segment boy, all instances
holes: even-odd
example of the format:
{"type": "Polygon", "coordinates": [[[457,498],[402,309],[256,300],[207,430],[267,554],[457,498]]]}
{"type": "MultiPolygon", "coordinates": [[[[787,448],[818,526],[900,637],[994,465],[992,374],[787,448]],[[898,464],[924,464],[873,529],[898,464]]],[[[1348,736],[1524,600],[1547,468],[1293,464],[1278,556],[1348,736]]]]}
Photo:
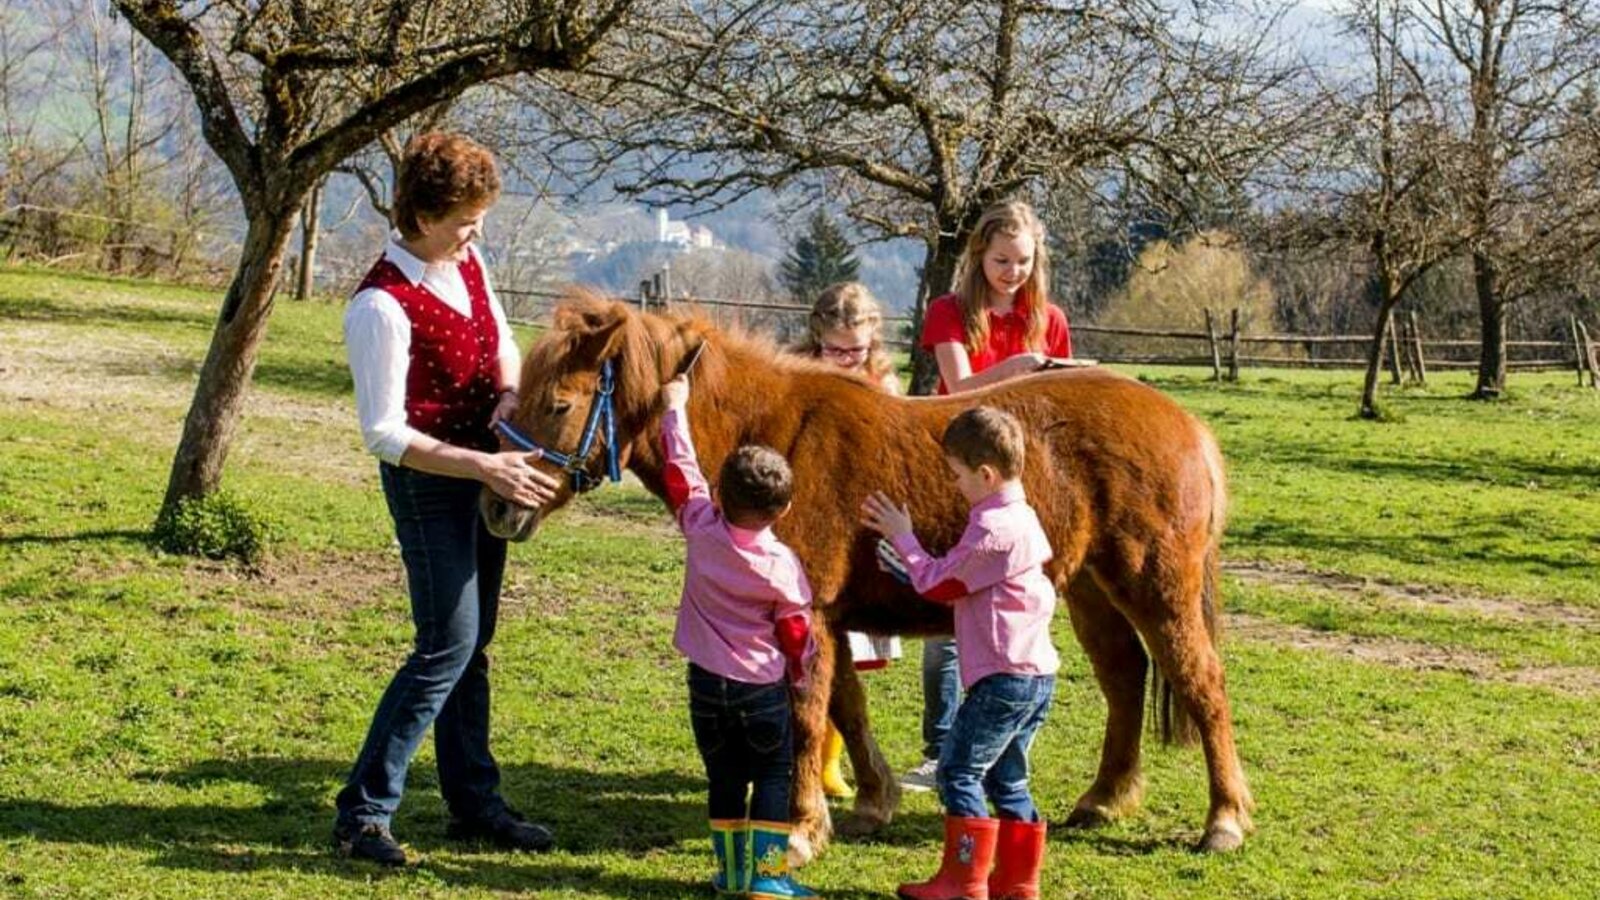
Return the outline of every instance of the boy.
{"type": "Polygon", "coordinates": [[[1017,419],[998,409],[979,407],[960,413],[948,426],[940,442],[957,487],[971,506],[967,528],[956,546],[943,558],[932,558],[916,539],[908,512],[877,491],[864,502],[862,524],[888,537],[914,589],[929,600],[954,604],[955,632],[964,697],[938,764],[938,788],[946,811],[944,856],[939,872],[928,882],[901,884],[898,895],[909,900],[1037,900],[1046,829],[1028,790],[1028,750],[1048,710],[1060,661],[1048,633],[1057,591],[1042,569],[1053,553],[1035,513],[1027,503],[1020,480],[1024,459],[1024,433],[1017,419]],[[987,818],[986,798],[994,804],[999,819],[987,818]]]}
{"type": "Polygon", "coordinates": [[[687,423],[688,381],[682,374],[663,387],[666,410],[662,419],[666,492],[688,546],[685,579],[673,644],[689,659],[688,683],[693,731],[708,776],[710,823],[718,870],[712,881],[717,891],[762,900],[819,896],[790,877],[787,866],[793,747],[788,677],[798,686],[804,682],[805,665],[814,648],[810,636],[811,589],[797,558],[770,530],[791,509],[792,475],[785,459],[770,448],[746,445],[729,456],[720,472],[717,508],[697,463],[687,423]]]}

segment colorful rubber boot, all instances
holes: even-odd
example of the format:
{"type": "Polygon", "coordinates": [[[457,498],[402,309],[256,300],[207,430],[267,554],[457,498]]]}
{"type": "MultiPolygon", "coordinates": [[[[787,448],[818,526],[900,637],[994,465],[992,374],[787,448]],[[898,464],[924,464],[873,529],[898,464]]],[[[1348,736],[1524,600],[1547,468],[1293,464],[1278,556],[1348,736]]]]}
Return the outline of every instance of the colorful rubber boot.
{"type": "Polygon", "coordinates": [[[896,893],[904,900],[990,900],[988,878],[993,866],[998,835],[999,821],[984,817],[959,817],[946,815],[945,820],[945,843],[940,869],[930,881],[902,884],[896,893]]]}
{"type": "Polygon", "coordinates": [[[1000,819],[995,857],[996,861],[988,882],[990,900],[1040,900],[1039,879],[1045,850],[1047,826],[1045,822],[1028,822],[1011,819],[1000,819]]]}
{"type": "Polygon", "coordinates": [[[824,792],[828,798],[847,799],[854,797],[855,791],[845,779],[842,769],[842,760],[844,745],[842,736],[830,720],[824,742],[824,754],[821,778],[824,792]]]}
{"type": "Polygon", "coordinates": [[[712,876],[712,885],[719,894],[743,895],[748,888],[749,876],[749,833],[747,820],[712,820],[710,824],[712,842],[718,871],[712,876]]]}
{"type": "Polygon", "coordinates": [[[750,841],[752,867],[747,896],[752,900],[789,900],[793,898],[818,898],[818,894],[793,880],[789,873],[787,858],[790,829],[789,823],[751,821],[750,841]]]}

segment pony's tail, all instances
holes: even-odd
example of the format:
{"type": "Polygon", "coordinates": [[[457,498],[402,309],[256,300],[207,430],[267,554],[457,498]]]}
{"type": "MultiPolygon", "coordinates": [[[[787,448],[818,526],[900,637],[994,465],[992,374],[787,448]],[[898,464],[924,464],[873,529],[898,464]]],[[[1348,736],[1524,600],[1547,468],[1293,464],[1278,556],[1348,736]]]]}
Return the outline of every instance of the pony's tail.
{"type": "MultiPolygon", "coordinates": [[[[1225,525],[1227,499],[1225,477],[1220,450],[1209,431],[1202,430],[1202,450],[1205,460],[1211,495],[1202,585],[1201,610],[1204,627],[1214,650],[1220,650],[1222,635],[1220,584],[1220,546],[1225,525]]],[[[1187,706],[1175,697],[1171,683],[1152,659],[1152,715],[1156,722],[1162,742],[1169,745],[1190,746],[1198,742],[1199,732],[1187,706]]]]}

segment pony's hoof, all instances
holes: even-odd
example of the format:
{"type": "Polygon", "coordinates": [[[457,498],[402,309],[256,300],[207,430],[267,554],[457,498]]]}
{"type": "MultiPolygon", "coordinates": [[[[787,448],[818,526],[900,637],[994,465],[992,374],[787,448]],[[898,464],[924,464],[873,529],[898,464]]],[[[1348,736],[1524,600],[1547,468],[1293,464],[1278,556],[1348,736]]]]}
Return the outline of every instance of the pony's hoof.
{"type": "Polygon", "coordinates": [[[1244,836],[1241,830],[1237,826],[1230,823],[1213,825],[1209,828],[1196,848],[1197,851],[1205,853],[1227,853],[1239,850],[1244,845],[1244,836]]]}
{"type": "Polygon", "coordinates": [[[795,832],[790,835],[787,851],[787,864],[792,869],[797,869],[803,867],[813,861],[816,856],[816,850],[810,838],[805,833],[795,832]]]}
{"type": "Polygon", "coordinates": [[[876,833],[888,824],[888,818],[880,815],[854,812],[843,817],[836,826],[836,830],[839,835],[850,837],[862,837],[876,833]]]}
{"type": "Polygon", "coordinates": [[[1065,821],[1065,828],[1088,829],[1104,827],[1112,822],[1112,818],[1103,810],[1095,807],[1080,807],[1074,809],[1065,821]]]}

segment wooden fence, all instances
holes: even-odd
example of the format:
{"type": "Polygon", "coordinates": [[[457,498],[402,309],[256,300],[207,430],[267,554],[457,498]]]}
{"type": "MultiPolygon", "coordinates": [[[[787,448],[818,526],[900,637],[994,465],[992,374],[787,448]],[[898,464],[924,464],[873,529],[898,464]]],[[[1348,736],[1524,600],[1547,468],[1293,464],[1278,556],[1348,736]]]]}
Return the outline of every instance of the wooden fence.
{"type": "MultiPolygon", "coordinates": [[[[1224,328],[1221,317],[1207,308],[1203,330],[1122,327],[1075,323],[1072,328],[1079,353],[1106,363],[1209,367],[1215,380],[1237,380],[1242,368],[1365,369],[1371,334],[1320,335],[1285,333],[1247,333],[1242,329],[1238,309],[1230,311],[1224,328]],[[1096,336],[1156,339],[1194,344],[1194,353],[1128,353],[1097,346],[1096,336]]],[[[709,314],[719,326],[733,325],[776,332],[780,340],[795,341],[803,334],[810,308],[803,305],[693,297],[672,298],[667,276],[661,273],[641,283],[634,299],[642,310],[694,307],[709,314]]],[[[1392,380],[1425,383],[1429,370],[1477,369],[1478,340],[1425,338],[1417,315],[1411,311],[1393,317],[1381,353],[1392,380]]],[[[1586,324],[1572,316],[1567,323],[1569,340],[1508,340],[1508,371],[1575,371],[1580,384],[1600,388],[1600,348],[1591,339],[1586,324]]],[[[499,290],[510,319],[529,323],[545,318],[562,295],[556,292],[499,290]]],[[[904,351],[913,343],[905,334],[912,320],[902,316],[886,319],[886,343],[904,351]]]]}

